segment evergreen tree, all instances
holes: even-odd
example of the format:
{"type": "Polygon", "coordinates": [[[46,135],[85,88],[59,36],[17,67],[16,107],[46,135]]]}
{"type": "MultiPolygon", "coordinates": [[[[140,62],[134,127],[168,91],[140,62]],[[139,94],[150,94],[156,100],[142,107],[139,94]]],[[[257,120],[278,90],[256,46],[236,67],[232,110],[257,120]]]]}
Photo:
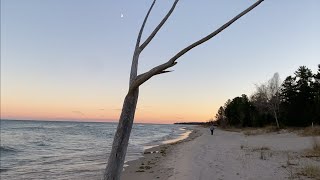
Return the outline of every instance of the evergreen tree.
{"type": "Polygon", "coordinates": [[[251,105],[248,98],[244,93],[241,97],[237,97],[232,100],[227,106],[225,110],[225,115],[229,123],[229,125],[245,127],[246,126],[252,126],[252,123],[250,115],[251,115],[250,111],[251,109],[251,105]]]}
{"type": "Polygon", "coordinates": [[[227,123],[225,115],[225,111],[223,107],[221,106],[218,111],[215,117],[218,124],[219,125],[223,127],[224,127],[228,124],[227,123]]]}
{"type": "Polygon", "coordinates": [[[312,74],[311,70],[304,66],[300,66],[298,70],[295,72],[297,85],[296,86],[297,96],[295,100],[294,108],[295,112],[295,119],[299,122],[296,122],[298,126],[306,126],[311,125],[312,121],[312,108],[314,105],[314,100],[313,91],[311,86],[313,78],[313,74],[312,74]]]}
{"type": "Polygon", "coordinates": [[[314,95],[314,105],[313,112],[314,116],[313,117],[312,122],[317,123],[319,126],[320,124],[320,63],[318,66],[318,70],[317,74],[314,75],[314,81],[312,85],[312,87],[314,95]]]}
{"type": "Polygon", "coordinates": [[[311,125],[314,119],[314,110],[315,102],[314,87],[313,89],[314,83],[314,76],[311,70],[305,66],[300,66],[296,72],[294,77],[287,77],[282,86],[281,98],[282,100],[282,113],[286,124],[292,126],[306,126],[311,125]]]}

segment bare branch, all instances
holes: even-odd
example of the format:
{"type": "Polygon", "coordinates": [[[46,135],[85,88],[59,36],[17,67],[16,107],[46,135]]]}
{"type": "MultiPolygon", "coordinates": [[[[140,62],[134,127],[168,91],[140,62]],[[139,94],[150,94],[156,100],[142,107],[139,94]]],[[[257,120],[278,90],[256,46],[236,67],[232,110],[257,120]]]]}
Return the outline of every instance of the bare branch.
{"type": "Polygon", "coordinates": [[[140,47],[140,51],[142,51],[151,41],[154,37],[164,24],[170,16],[174,10],[179,0],[175,0],[175,1],[172,6],[168,13],[166,15],[154,30],[151,34],[140,47]]]}
{"type": "MultiPolygon", "coordinates": [[[[215,31],[203,38],[190,45],[179,52],[174,56],[167,62],[153,68],[147,72],[144,73],[139,75],[134,81],[131,85],[129,91],[131,91],[137,88],[146,81],[150,79],[153,76],[159,74],[163,71],[177,64],[176,60],[189,51],[195,47],[209,40],[221,32],[228,27],[233,23],[246,14],[263,2],[265,0],[258,0],[258,1],[242,12],[226,23],[215,31]]],[[[176,2],[179,0],[176,0],[175,4],[176,2]]]]}
{"type": "Polygon", "coordinates": [[[160,72],[154,75],[162,74],[166,73],[173,72],[173,70],[164,70],[160,72]]]}
{"type": "Polygon", "coordinates": [[[129,92],[137,88],[146,81],[148,80],[155,75],[162,74],[171,71],[164,71],[167,69],[177,64],[177,62],[172,62],[174,63],[168,62],[165,63],[160,65],[153,68],[147,72],[144,73],[137,76],[138,77],[134,80],[129,89],[129,92]]]}
{"type": "Polygon", "coordinates": [[[154,0],[147,13],[145,17],[139,32],[138,37],[136,43],[136,45],[133,56],[131,68],[130,77],[129,85],[131,85],[136,77],[137,77],[138,67],[139,55],[141,51],[140,52],[140,48],[139,48],[142,35],[144,28],[150,13],[156,1],[157,0],[154,0]]]}
{"type": "Polygon", "coordinates": [[[144,28],[150,13],[156,1],[157,0],[154,0],[146,15],[142,25],[140,29],[136,44],[136,50],[139,48],[142,35],[144,28]]]}
{"type": "Polygon", "coordinates": [[[183,55],[187,52],[194,48],[195,47],[209,40],[221,32],[232,24],[240,18],[249,12],[256,7],[265,0],[258,0],[258,1],[242,12],[226,23],[215,31],[205,37],[190,45],[182,50],[169,60],[171,62],[173,62],[183,55]]]}

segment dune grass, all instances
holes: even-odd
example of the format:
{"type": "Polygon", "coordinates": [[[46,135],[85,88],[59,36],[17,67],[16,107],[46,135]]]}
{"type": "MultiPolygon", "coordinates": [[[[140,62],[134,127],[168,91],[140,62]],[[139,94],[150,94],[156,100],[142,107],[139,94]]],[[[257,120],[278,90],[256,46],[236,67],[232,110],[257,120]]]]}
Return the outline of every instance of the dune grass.
{"type": "Polygon", "coordinates": [[[315,126],[313,127],[309,126],[311,127],[307,127],[302,130],[300,134],[304,136],[320,136],[320,126],[315,126]]]}
{"type": "Polygon", "coordinates": [[[259,128],[247,128],[243,129],[243,134],[248,136],[253,135],[265,134],[267,133],[276,132],[280,130],[275,126],[265,126],[267,127],[259,128]]]}
{"type": "Polygon", "coordinates": [[[315,165],[309,165],[311,164],[307,165],[302,169],[302,170],[301,174],[310,178],[320,179],[320,167],[315,165]]]}
{"type": "Polygon", "coordinates": [[[306,155],[306,157],[320,157],[320,138],[318,138],[314,136],[313,139],[313,143],[312,148],[313,149],[307,150],[306,155]]]}

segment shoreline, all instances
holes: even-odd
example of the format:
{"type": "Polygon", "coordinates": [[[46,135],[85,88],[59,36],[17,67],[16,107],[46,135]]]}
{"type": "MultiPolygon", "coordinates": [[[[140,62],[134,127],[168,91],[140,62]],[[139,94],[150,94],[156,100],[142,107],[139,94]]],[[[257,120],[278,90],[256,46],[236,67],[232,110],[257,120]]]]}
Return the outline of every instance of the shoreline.
{"type": "Polygon", "coordinates": [[[162,146],[177,143],[184,140],[188,139],[191,133],[193,132],[194,128],[190,127],[184,127],[186,131],[178,136],[172,139],[168,139],[158,140],[156,141],[157,143],[153,145],[150,145],[144,146],[143,151],[140,157],[130,160],[124,162],[124,170],[128,167],[130,162],[138,160],[142,158],[147,154],[158,153],[160,153],[158,149],[159,149],[160,146],[162,146]],[[151,150],[154,149],[156,150],[151,150]]]}
{"type": "Polygon", "coordinates": [[[186,129],[187,131],[183,134],[187,133],[188,137],[181,139],[181,137],[176,139],[168,140],[164,141],[165,144],[161,144],[144,150],[143,157],[132,161],[127,162],[121,177],[122,180],[128,180],[137,179],[141,180],[160,179],[166,179],[171,176],[173,172],[171,168],[168,169],[161,167],[162,162],[165,162],[168,155],[172,153],[173,148],[175,148],[181,144],[191,141],[202,135],[201,131],[200,131],[198,125],[193,127],[187,127],[186,129]]]}
{"type": "MultiPolygon", "coordinates": [[[[185,132],[181,134],[177,137],[173,139],[169,139],[158,141],[156,142],[160,142],[159,144],[151,145],[149,145],[145,146],[142,154],[144,154],[144,152],[152,148],[160,146],[167,144],[169,144],[184,140],[185,139],[187,139],[192,132],[193,131],[192,127],[191,129],[189,128],[185,128],[186,132],[185,132]]],[[[124,163],[126,164],[128,162],[133,161],[138,159],[133,159],[135,160],[131,160],[124,163]]]]}

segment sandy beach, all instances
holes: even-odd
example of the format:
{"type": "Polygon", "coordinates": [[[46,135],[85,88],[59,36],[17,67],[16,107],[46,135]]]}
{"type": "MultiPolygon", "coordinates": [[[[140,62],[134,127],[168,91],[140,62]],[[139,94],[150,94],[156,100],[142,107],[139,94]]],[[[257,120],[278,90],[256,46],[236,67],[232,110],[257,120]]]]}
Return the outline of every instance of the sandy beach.
{"type": "MultiPolygon", "coordinates": [[[[277,179],[310,179],[302,172],[306,167],[313,166],[320,167],[320,160],[319,156],[313,157],[307,156],[307,151],[313,147],[314,137],[303,137],[296,134],[284,131],[277,133],[276,132],[249,136],[245,135],[241,132],[233,132],[216,129],[213,136],[211,136],[208,128],[198,127],[194,127],[192,132],[188,138],[176,143],[163,145],[146,150],[144,157],[135,161],[129,162],[122,176],[123,180],[135,179],[144,180],[156,179],[167,180],[207,180],[211,179],[224,180],[230,180],[239,179],[250,180],[258,179],[262,180],[277,179]]],[[[319,135],[316,139],[320,139],[319,135]]]]}

